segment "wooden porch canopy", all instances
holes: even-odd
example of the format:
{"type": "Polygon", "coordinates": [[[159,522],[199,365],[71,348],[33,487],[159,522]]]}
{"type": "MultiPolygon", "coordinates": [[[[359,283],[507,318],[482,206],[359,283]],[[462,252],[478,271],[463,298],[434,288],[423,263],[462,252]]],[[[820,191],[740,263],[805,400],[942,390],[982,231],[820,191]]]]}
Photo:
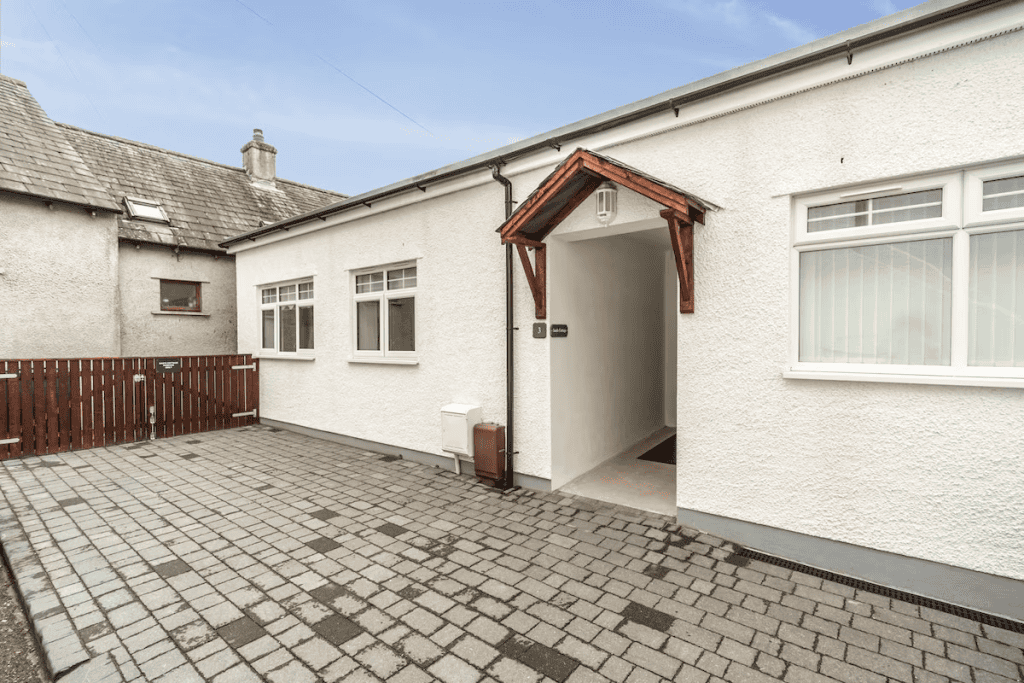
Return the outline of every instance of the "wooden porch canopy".
{"type": "Polygon", "coordinates": [[[544,239],[606,180],[647,197],[665,207],[659,214],[667,221],[680,284],[680,313],[694,312],[693,265],[693,223],[704,223],[704,213],[711,205],[671,185],[613,159],[584,149],[578,148],[558,166],[498,229],[503,243],[515,243],[535,301],[537,319],[546,319],[546,260],[544,239]],[[535,266],[531,263],[527,248],[535,250],[535,266]]]}

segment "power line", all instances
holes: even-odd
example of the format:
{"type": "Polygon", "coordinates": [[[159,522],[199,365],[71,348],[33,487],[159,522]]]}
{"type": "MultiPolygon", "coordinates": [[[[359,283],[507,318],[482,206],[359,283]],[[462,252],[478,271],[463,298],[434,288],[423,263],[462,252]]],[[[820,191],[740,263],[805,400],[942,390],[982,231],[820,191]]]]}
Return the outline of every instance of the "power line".
{"type": "MultiPolygon", "coordinates": [[[[437,137],[430,130],[367,87],[318,53],[310,51],[311,53],[333,69],[348,79],[387,106],[417,126],[421,128],[433,137],[437,137]]],[[[234,0],[240,5],[273,28],[277,28],[270,20],[260,14],[240,0],[234,0]]]]}
{"type": "Polygon", "coordinates": [[[83,86],[82,81],[77,72],[73,69],[61,50],[58,43],[52,38],[36,11],[33,2],[29,1],[28,5],[47,38],[53,45],[61,59],[64,63],[68,70],[75,79],[79,86],[81,91],[102,120],[107,123],[106,118],[96,106],[89,94],[87,89],[83,86]]]}
{"type": "Polygon", "coordinates": [[[90,41],[98,52],[100,50],[99,46],[77,18],[75,14],[73,13],[64,0],[59,0],[61,4],[67,12],[90,41]]]}

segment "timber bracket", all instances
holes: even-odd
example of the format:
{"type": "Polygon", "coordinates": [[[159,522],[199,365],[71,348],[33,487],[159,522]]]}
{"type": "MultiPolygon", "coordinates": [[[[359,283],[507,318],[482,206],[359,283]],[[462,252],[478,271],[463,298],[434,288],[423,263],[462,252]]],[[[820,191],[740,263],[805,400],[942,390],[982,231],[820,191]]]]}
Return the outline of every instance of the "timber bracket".
{"type": "Polygon", "coordinates": [[[667,220],[671,244],[675,260],[679,284],[679,292],[680,314],[692,314],[694,310],[693,243],[693,221],[689,219],[688,215],[681,214],[673,209],[667,209],[660,212],[661,216],[667,220]]]}
{"type": "Polygon", "coordinates": [[[536,319],[541,320],[546,319],[546,245],[543,243],[523,244],[532,240],[514,239],[509,241],[515,244],[524,270],[525,275],[535,302],[535,311],[536,319]],[[532,265],[528,251],[528,247],[534,250],[534,262],[532,265]]]}

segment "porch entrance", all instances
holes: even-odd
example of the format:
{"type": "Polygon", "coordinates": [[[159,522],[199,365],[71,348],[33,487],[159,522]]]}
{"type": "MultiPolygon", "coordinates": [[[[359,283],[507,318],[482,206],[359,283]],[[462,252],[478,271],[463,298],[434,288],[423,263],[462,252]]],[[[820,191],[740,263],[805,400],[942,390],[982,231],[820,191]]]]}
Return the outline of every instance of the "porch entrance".
{"type": "Polygon", "coordinates": [[[674,441],[676,422],[676,330],[679,286],[670,240],[662,220],[622,225],[620,235],[591,238],[586,231],[548,238],[551,309],[569,326],[567,338],[551,339],[552,488],[608,502],[673,516],[676,510],[676,466],[663,457],[674,441]],[[643,457],[662,444],[661,452],[643,457]]]}
{"type": "MultiPolygon", "coordinates": [[[[676,327],[679,315],[695,311],[693,256],[693,225],[704,221],[706,211],[717,207],[668,183],[604,155],[580,148],[570,154],[498,228],[503,243],[515,245],[534,300],[536,320],[547,320],[549,296],[562,336],[550,340],[551,489],[587,485],[586,474],[601,479],[599,465],[623,464],[602,488],[613,501],[675,515],[675,466],[641,459],[646,449],[674,432],[676,408],[676,327]],[[604,226],[580,225],[555,233],[556,228],[604,183],[627,190],[634,201],[630,218],[616,223],[614,201],[605,204],[599,222],[604,226]],[[649,465],[660,467],[646,484],[641,474],[649,465]]],[[[583,494],[600,497],[595,487],[583,494]]]]}

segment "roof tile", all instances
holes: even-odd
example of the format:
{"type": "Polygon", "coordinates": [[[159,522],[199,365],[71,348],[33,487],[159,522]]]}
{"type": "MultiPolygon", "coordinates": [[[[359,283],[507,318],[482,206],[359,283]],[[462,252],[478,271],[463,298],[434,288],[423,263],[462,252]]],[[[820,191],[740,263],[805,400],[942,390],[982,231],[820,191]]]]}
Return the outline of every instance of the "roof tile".
{"type": "Polygon", "coordinates": [[[0,116],[4,130],[0,138],[0,154],[5,171],[16,172],[16,177],[8,173],[0,174],[0,189],[104,209],[118,211],[119,207],[96,177],[89,170],[78,153],[55,124],[48,117],[21,81],[0,75],[0,116]]]}
{"type": "Polygon", "coordinates": [[[261,220],[269,223],[340,201],[345,195],[277,178],[275,187],[258,186],[251,182],[245,170],[162,149],[145,144],[83,130],[66,124],[57,124],[111,196],[122,202],[125,196],[159,201],[170,219],[170,225],[129,219],[127,213],[119,218],[120,237],[131,240],[173,244],[220,251],[219,242],[258,228],[261,220]]]}

